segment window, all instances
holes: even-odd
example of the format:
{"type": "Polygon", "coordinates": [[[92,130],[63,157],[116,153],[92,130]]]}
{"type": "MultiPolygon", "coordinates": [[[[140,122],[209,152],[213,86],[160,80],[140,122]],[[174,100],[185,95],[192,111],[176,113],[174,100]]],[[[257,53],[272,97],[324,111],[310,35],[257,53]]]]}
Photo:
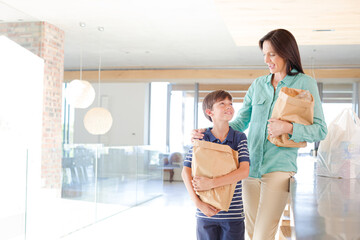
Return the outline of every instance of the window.
{"type": "Polygon", "coordinates": [[[328,126],[333,120],[336,116],[340,114],[343,109],[348,108],[352,108],[353,102],[353,83],[335,84],[330,84],[324,83],[322,92],[323,100],[323,109],[325,117],[325,120],[328,126]]]}
{"type": "MultiPolygon", "coordinates": [[[[209,127],[213,124],[207,120],[204,115],[202,109],[202,102],[204,98],[209,92],[220,89],[224,89],[232,94],[235,113],[242,107],[242,103],[250,84],[195,84],[155,83],[160,85],[156,86],[154,82],[152,86],[151,111],[151,144],[158,143],[162,145],[168,144],[167,150],[171,152],[186,152],[191,144],[190,137],[191,130],[197,125],[198,128],[204,128],[209,127]],[[166,133],[166,129],[167,123],[169,127],[168,133],[166,133]],[[167,91],[169,91],[168,99],[165,96],[167,91]],[[170,104],[169,107],[167,114],[167,104],[170,104]],[[156,122],[154,122],[154,116],[156,116],[156,122]],[[196,105],[193,103],[198,99],[196,105]],[[161,112],[156,113],[160,108],[161,112]],[[168,143],[165,142],[167,137],[168,143]],[[165,120],[168,119],[168,123],[165,120]]],[[[353,83],[336,84],[324,83],[319,83],[319,90],[323,100],[323,107],[325,118],[327,125],[345,108],[349,108],[353,107],[354,98],[353,83]]],[[[300,149],[299,153],[304,154],[308,154],[314,148],[314,144],[309,143],[307,147],[300,149]]]]}
{"type": "Polygon", "coordinates": [[[243,99],[249,86],[250,85],[232,84],[198,84],[200,85],[192,84],[171,84],[170,130],[169,143],[171,152],[177,151],[178,152],[187,152],[187,150],[191,144],[191,140],[190,132],[197,126],[199,128],[204,128],[212,126],[212,123],[205,118],[202,108],[202,101],[207,94],[215,90],[223,89],[229,92],[233,97],[233,101],[235,113],[241,108],[243,99]],[[194,101],[197,101],[197,109],[195,109],[194,101]],[[198,85],[198,96],[195,93],[198,85]],[[195,99],[198,97],[198,101],[195,99]],[[195,123],[195,118],[197,122],[195,123]]]}
{"type": "Polygon", "coordinates": [[[150,144],[158,149],[162,151],[166,151],[166,137],[167,115],[167,104],[168,100],[167,97],[167,93],[168,83],[160,82],[151,82],[150,116],[150,144]]]}

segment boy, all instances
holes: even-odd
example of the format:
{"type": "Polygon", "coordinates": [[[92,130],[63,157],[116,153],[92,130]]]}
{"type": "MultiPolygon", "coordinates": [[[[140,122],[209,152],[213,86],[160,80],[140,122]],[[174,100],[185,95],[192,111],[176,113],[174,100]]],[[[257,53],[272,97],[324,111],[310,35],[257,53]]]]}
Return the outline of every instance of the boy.
{"type": "Polygon", "coordinates": [[[192,200],[198,209],[196,213],[197,221],[197,239],[202,240],[220,239],[227,240],[243,240],[245,231],[244,222],[243,204],[242,199],[242,187],[241,180],[247,177],[249,172],[249,156],[247,146],[247,140],[245,134],[241,132],[235,131],[229,126],[229,122],[232,118],[234,114],[234,110],[232,104],[232,96],[227,92],[222,90],[218,90],[208,94],[203,101],[203,110],[206,118],[213,122],[213,128],[209,128],[205,131],[203,140],[221,144],[229,145],[233,150],[238,151],[239,168],[223,176],[211,179],[206,177],[192,176],[191,170],[192,156],[192,148],[184,161],[184,167],[182,173],[183,180],[192,200]],[[237,182],[237,183],[235,192],[228,212],[219,210],[212,206],[200,200],[195,191],[203,191],[237,182]]]}

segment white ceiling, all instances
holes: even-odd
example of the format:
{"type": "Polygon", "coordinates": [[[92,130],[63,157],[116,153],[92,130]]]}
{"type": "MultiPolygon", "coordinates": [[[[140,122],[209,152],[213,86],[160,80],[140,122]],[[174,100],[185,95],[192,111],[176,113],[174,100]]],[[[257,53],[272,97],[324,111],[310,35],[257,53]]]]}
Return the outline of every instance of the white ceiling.
{"type": "MultiPolygon", "coordinates": [[[[57,26],[65,32],[65,70],[79,69],[81,48],[83,48],[83,69],[97,69],[101,51],[103,69],[146,68],[245,68],[264,68],[262,54],[257,46],[257,42],[246,36],[254,36],[254,30],[263,30],[268,25],[271,29],[284,26],[271,20],[275,4],[303,4],[301,0],[291,1],[287,0],[259,1],[259,6],[262,10],[258,12],[256,8],[250,9],[245,4],[243,10],[240,3],[249,1],[244,0],[232,1],[216,0],[216,4],[211,0],[60,0],[1,0],[0,5],[0,21],[6,22],[19,21],[45,21],[57,26]],[[229,2],[235,2],[236,6],[231,13],[232,17],[237,14],[241,15],[246,12],[246,17],[264,20],[255,22],[249,27],[252,22],[239,19],[230,22],[224,13],[222,6],[229,10],[229,2]],[[87,24],[83,29],[79,25],[80,21],[87,24]],[[105,27],[103,32],[98,31],[98,26],[105,27]],[[234,26],[240,30],[234,35],[234,26]],[[242,37],[249,41],[241,41],[242,37]]],[[[316,45],[311,45],[311,41],[305,44],[299,42],[302,59],[305,67],[331,68],[338,67],[360,67],[360,49],[359,38],[339,44],[326,44],[330,36],[325,31],[323,40],[316,40],[316,45]]],[[[351,16],[360,16],[360,4],[358,0],[338,1],[341,6],[348,2],[359,7],[351,9],[351,16]]],[[[292,26],[288,26],[296,37],[299,29],[303,28],[301,18],[292,26]]],[[[353,18],[349,18],[348,28],[356,33],[360,33],[353,18]]],[[[324,3],[320,5],[314,5],[310,14],[313,18],[314,12],[323,12],[324,3]]],[[[345,18],[341,25],[347,27],[345,18]]],[[[324,15],[319,14],[316,18],[320,18],[324,15]]],[[[281,18],[286,22],[286,18],[281,18]]]]}
{"type": "Polygon", "coordinates": [[[256,43],[265,33],[277,28],[284,28],[289,30],[296,35],[297,42],[301,45],[342,45],[360,44],[360,4],[359,0],[346,0],[342,1],[336,0],[299,0],[278,0],[274,1],[262,0],[251,1],[233,0],[214,0],[218,9],[237,45],[240,46],[246,46],[250,43],[256,43]]]}

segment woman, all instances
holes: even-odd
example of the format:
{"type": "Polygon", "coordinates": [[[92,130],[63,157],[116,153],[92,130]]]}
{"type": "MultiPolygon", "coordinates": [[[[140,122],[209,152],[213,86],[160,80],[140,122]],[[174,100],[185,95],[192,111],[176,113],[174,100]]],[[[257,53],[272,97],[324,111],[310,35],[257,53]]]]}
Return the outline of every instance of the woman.
{"type": "MultiPolygon", "coordinates": [[[[298,148],[292,148],[278,147],[267,140],[268,136],[276,137],[285,133],[289,134],[290,140],[297,142],[315,142],[324,139],[327,133],[327,129],[324,117],[316,81],[312,78],[304,74],[296,41],[294,37],[288,30],[278,29],[270,32],[260,39],[259,44],[264,56],[264,61],[268,66],[270,74],[256,79],[249,88],[244,100],[243,105],[235,119],[230,125],[233,129],[244,132],[250,126],[248,137],[248,144],[250,156],[250,173],[248,178],[243,181],[243,196],[245,211],[245,220],[246,230],[250,238],[254,240],[269,240],[274,239],[278,229],[278,225],[287,202],[289,191],[289,180],[297,171],[297,164],[296,164],[298,148]],[[271,118],[273,108],[282,87],[286,87],[307,90],[313,95],[315,103],[313,124],[307,126],[271,118]]],[[[194,130],[192,134],[193,138],[202,138],[201,130],[194,130]]],[[[202,182],[194,182],[195,185],[205,185],[206,178],[202,182]]]]}

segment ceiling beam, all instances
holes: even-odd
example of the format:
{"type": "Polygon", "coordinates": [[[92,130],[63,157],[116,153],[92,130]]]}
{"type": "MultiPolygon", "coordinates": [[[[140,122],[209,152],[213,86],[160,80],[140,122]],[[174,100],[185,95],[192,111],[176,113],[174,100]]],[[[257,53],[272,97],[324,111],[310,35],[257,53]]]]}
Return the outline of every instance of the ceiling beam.
{"type": "MultiPolygon", "coordinates": [[[[195,80],[228,79],[248,79],[252,80],[258,77],[269,73],[268,69],[198,69],[168,69],[150,70],[147,69],[143,70],[105,70],[101,71],[101,82],[149,82],[153,81],[176,82],[180,80],[195,80]]],[[[315,76],[316,79],[358,79],[360,82],[360,69],[305,69],[305,72],[311,76],[315,76]]],[[[98,71],[94,70],[90,71],[83,71],[82,78],[90,82],[98,82],[98,71]]],[[[64,71],[64,82],[69,82],[74,79],[79,79],[80,74],[79,71],[64,71]]]]}

